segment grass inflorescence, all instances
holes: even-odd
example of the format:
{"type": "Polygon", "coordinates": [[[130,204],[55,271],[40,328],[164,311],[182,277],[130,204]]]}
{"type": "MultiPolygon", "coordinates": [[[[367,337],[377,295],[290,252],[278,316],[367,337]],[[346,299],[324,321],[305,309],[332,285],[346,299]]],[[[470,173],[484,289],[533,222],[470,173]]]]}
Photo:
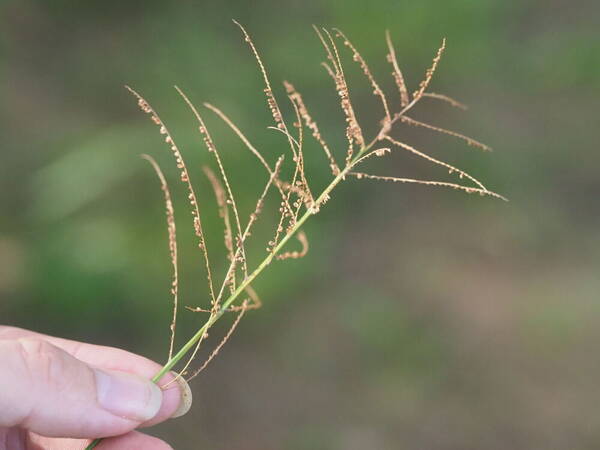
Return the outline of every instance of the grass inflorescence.
{"type": "MultiPolygon", "coordinates": [[[[294,113],[292,120],[286,121],[274,92],[265,66],[253,41],[242,25],[235,21],[255,58],[264,83],[266,102],[273,119],[272,128],[283,134],[290,155],[280,155],[271,163],[224,112],[212,104],[204,103],[204,109],[220,118],[232,131],[266,171],[267,179],[251,214],[243,222],[220,154],[200,112],[181,89],[175,88],[197,121],[198,131],[205,146],[214,159],[217,171],[205,167],[203,171],[213,189],[220,217],[223,222],[223,240],[228,262],[227,270],[219,285],[215,283],[201,216],[200,204],[184,159],[170,132],[158,114],[144,97],[131,88],[127,87],[136,99],[141,110],[150,116],[172,152],[182,181],[187,189],[194,230],[207,278],[208,304],[186,309],[209,315],[203,325],[179,350],[175,351],[175,340],[178,309],[178,261],[176,229],[173,204],[167,181],[158,164],[149,155],[143,155],[152,165],[159,178],[165,200],[169,248],[173,273],[171,290],[173,305],[168,361],[152,380],[157,383],[178,364],[183,363],[175,378],[184,377],[189,381],[203,371],[230,337],[246,312],[261,307],[261,300],[252,286],[256,278],[275,260],[305,257],[309,248],[308,238],[302,228],[308,219],[318,213],[338,184],[348,179],[386,181],[444,187],[506,200],[503,196],[488,189],[478,180],[459,168],[435,158],[391,135],[396,124],[403,123],[441,133],[463,140],[466,144],[485,151],[491,150],[488,146],[460,133],[414,119],[407,114],[424,98],[441,101],[460,109],[467,109],[462,103],[445,94],[430,92],[429,87],[446,47],[444,39],[418,87],[411,95],[399,66],[390,33],[386,31],[387,57],[397,92],[397,112],[370,70],[369,65],[353,43],[338,29],[313,28],[325,51],[326,59],[322,64],[333,81],[346,124],[345,134],[347,145],[343,155],[338,155],[327,143],[316,121],[310,113],[301,95],[291,82],[284,81],[284,88],[294,113]],[[379,131],[368,140],[358,120],[343,66],[339,43],[350,51],[352,60],[358,64],[381,105],[382,117],[378,123],[379,131]],[[396,151],[404,151],[441,167],[459,178],[454,182],[432,179],[416,179],[373,174],[362,167],[373,158],[382,158],[396,151]],[[272,238],[266,243],[266,254],[256,268],[249,270],[245,245],[264,208],[265,200],[272,190],[279,199],[279,212],[272,238]],[[314,193],[305,170],[304,147],[309,135],[321,149],[332,178],[328,185],[318,194],[314,193]],[[196,370],[190,368],[210,328],[228,312],[237,314],[229,330],[204,362],[196,370]],[[282,174],[282,167],[291,160],[292,169],[287,180],[282,174]],[[297,240],[296,247],[290,249],[292,237],[297,240]]],[[[86,448],[93,449],[101,440],[95,440],[86,448]]]]}

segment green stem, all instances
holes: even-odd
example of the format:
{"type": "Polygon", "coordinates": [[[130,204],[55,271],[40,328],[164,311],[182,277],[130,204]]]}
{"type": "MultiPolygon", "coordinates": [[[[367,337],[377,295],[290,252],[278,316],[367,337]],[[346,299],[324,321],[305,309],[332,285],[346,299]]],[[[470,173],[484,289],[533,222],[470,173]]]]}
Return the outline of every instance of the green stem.
{"type": "MultiPolygon", "coordinates": [[[[205,323],[182,347],[176,354],[172,356],[159,372],[154,375],[151,380],[156,383],[172,369],[198,342],[205,334],[212,325],[225,313],[227,309],[239,296],[272,261],[275,256],[303,225],[309,217],[317,212],[310,207],[300,218],[290,230],[259,265],[237,288],[222,304],[219,310],[208,319],[205,323]]],[[[374,142],[359,151],[355,157],[334,179],[322,192],[315,202],[319,207],[339,182],[344,179],[355,163],[362,155],[373,146],[374,142]]],[[[90,443],[85,450],[90,450],[96,447],[102,441],[102,437],[90,443]]]]}

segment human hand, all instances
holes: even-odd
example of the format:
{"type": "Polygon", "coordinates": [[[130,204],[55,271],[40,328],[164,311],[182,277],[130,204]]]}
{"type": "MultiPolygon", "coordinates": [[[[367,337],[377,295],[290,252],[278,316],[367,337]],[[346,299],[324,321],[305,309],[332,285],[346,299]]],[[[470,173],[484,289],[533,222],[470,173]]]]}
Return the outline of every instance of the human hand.
{"type": "MultiPolygon", "coordinates": [[[[83,450],[93,438],[113,436],[102,441],[97,450],[166,450],[172,448],[161,440],[133,430],[139,427],[151,426],[167,419],[185,414],[191,405],[191,392],[185,382],[171,384],[163,391],[149,379],[162,368],[159,364],[123,350],[51,337],[18,328],[0,326],[0,450],[83,450]]],[[[168,373],[160,382],[164,385],[174,378],[168,373]]]]}

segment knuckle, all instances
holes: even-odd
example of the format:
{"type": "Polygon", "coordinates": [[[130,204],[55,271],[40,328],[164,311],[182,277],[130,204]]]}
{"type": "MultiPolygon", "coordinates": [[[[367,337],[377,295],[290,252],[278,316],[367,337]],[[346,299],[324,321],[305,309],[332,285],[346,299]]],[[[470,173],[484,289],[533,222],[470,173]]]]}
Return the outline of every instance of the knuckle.
{"type": "Polygon", "coordinates": [[[0,339],[11,339],[20,329],[16,327],[0,325],[0,339]]]}
{"type": "Polygon", "coordinates": [[[64,356],[58,348],[43,340],[32,338],[22,338],[17,340],[18,348],[25,366],[26,371],[34,385],[39,382],[46,386],[60,387],[62,376],[65,366],[64,356]]]}

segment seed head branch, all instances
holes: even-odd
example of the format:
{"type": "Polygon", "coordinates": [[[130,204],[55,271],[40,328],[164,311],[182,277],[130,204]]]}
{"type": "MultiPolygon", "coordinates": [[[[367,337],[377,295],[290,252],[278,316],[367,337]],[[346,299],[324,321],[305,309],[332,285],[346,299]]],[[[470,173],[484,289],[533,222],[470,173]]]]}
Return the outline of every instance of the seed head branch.
{"type": "MultiPolygon", "coordinates": [[[[296,116],[296,120],[294,123],[298,130],[298,135],[297,144],[298,146],[297,159],[296,163],[298,167],[300,175],[300,183],[298,185],[304,190],[305,194],[301,200],[308,204],[309,208],[314,202],[314,200],[305,171],[304,156],[303,148],[304,140],[303,125],[300,111],[297,104],[289,95],[288,97],[292,105],[296,116]]],[[[295,216],[297,220],[299,209],[299,205],[297,208],[295,216]]]]}
{"type": "Polygon", "coordinates": [[[398,64],[394,47],[391,38],[390,34],[388,30],[386,30],[386,42],[388,47],[388,51],[387,60],[392,64],[393,70],[392,74],[396,85],[399,91],[401,104],[402,107],[408,105],[409,101],[409,95],[404,79],[403,75],[400,69],[398,64]]]}
{"type": "Polygon", "coordinates": [[[336,34],[336,36],[342,39],[345,46],[346,46],[353,52],[353,60],[357,62],[373,88],[373,94],[379,97],[383,107],[386,119],[387,121],[391,120],[390,110],[384,93],[375,79],[367,63],[359,52],[348,38],[344,34],[341,30],[334,28],[333,30],[336,34]]]}
{"type": "Polygon", "coordinates": [[[348,165],[354,154],[354,148],[355,144],[360,148],[364,147],[365,142],[363,137],[362,130],[357,120],[350,98],[349,88],[347,84],[338,50],[334,40],[329,32],[324,28],[320,31],[315,26],[315,30],[325,49],[329,60],[333,66],[333,70],[328,64],[323,64],[334,80],[336,89],[341,101],[341,107],[347,122],[346,133],[346,137],[348,141],[348,149],[346,157],[346,165],[348,165]],[[326,41],[321,31],[327,36],[329,42],[326,41]]]}
{"type": "Polygon", "coordinates": [[[195,234],[199,241],[198,245],[202,253],[207,273],[207,277],[210,297],[212,302],[216,301],[213,284],[210,263],[202,225],[199,207],[195,192],[193,188],[185,161],[167,128],[155,111],[143,97],[127,85],[126,88],[138,99],[138,105],[142,111],[150,116],[152,120],[159,128],[161,134],[165,135],[165,142],[169,145],[176,161],[177,167],[180,171],[180,180],[185,183],[188,191],[188,198],[192,208],[193,224],[195,234]]]}
{"type": "Polygon", "coordinates": [[[284,81],[284,85],[291,100],[296,104],[302,119],[305,125],[312,133],[313,138],[318,142],[323,149],[328,160],[331,169],[334,176],[340,172],[339,166],[337,164],[329,147],[323,137],[316,122],[310,115],[301,95],[291,83],[284,81]]]}
{"type": "Polygon", "coordinates": [[[414,126],[421,127],[429,129],[434,131],[440,133],[455,137],[464,141],[470,146],[478,148],[485,151],[492,151],[492,148],[480,142],[465,135],[446,129],[423,122],[417,120],[410,117],[404,114],[401,119],[402,122],[414,126]]]}
{"type": "MultiPolygon", "coordinates": [[[[196,118],[199,124],[199,129],[209,153],[212,153],[217,163],[221,176],[223,182],[225,186],[228,198],[227,197],[226,203],[231,207],[233,214],[237,231],[237,240],[241,240],[242,231],[241,224],[235,199],[227,176],[217,148],[207,128],[203,119],[194,105],[184,93],[177,87],[175,88],[187,104],[196,118]]],[[[242,266],[244,276],[247,276],[247,267],[245,251],[243,244],[240,243],[241,246],[239,260],[242,266]]]]}
{"type": "MultiPolygon", "coordinates": [[[[265,67],[259,54],[251,38],[243,26],[235,20],[232,21],[239,27],[243,34],[246,42],[247,42],[256,60],[264,80],[265,86],[264,92],[267,98],[267,102],[272,115],[277,127],[287,131],[287,127],[276,99],[273,92],[265,67]]],[[[291,141],[289,142],[292,153],[296,153],[291,141]]]]}
{"type": "Polygon", "coordinates": [[[422,158],[440,166],[444,167],[448,170],[450,174],[456,173],[461,179],[464,177],[471,181],[475,184],[482,190],[487,191],[486,187],[480,182],[476,179],[465,172],[449,164],[437,159],[430,156],[418,150],[413,147],[402,142],[396,140],[386,135],[385,139],[396,146],[401,148],[422,158]]]}
{"type": "MultiPolygon", "coordinates": [[[[270,175],[273,175],[273,171],[270,166],[259,151],[255,147],[228,116],[223,113],[223,111],[213,105],[205,102],[203,105],[216,114],[222,121],[226,123],[239,138],[250,151],[254,154],[270,175]]],[[[282,201],[282,206],[292,215],[292,210],[286,197],[286,194],[281,187],[281,181],[276,176],[274,183],[277,187],[281,195],[282,201]]]]}
{"type": "Polygon", "coordinates": [[[503,200],[508,201],[505,197],[494,192],[484,189],[471,187],[447,182],[432,180],[424,180],[387,176],[374,175],[361,172],[350,172],[350,174],[358,179],[370,179],[382,181],[387,181],[405,183],[410,183],[450,188],[463,191],[470,194],[473,193],[477,193],[483,196],[488,196],[503,200]]]}
{"type": "MultiPolygon", "coordinates": [[[[213,189],[215,196],[219,212],[219,216],[223,219],[224,227],[224,244],[228,254],[228,259],[233,264],[235,260],[233,242],[233,234],[229,214],[229,208],[227,204],[227,199],[225,190],[217,177],[211,169],[207,166],[203,166],[203,170],[213,189]]],[[[235,272],[234,272],[224,279],[224,285],[229,285],[230,290],[231,292],[235,291],[236,281],[235,272]]]]}
{"type": "Polygon", "coordinates": [[[432,66],[426,71],[425,78],[421,82],[418,90],[414,92],[413,98],[420,98],[424,93],[429,85],[434,74],[440,61],[446,45],[446,40],[444,38],[440,47],[438,50],[436,55],[433,60],[432,66]]]}
{"type": "Polygon", "coordinates": [[[467,110],[468,108],[466,105],[458,101],[453,98],[443,94],[441,94],[430,92],[424,92],[421,97],[427,97],[437,99],[445,102],[456,108],[464,110],[467,110]]]}
{"type": "Polygon", "coordinates": [[[172,320],[170,326],[170,340],[168,358],[169,360],[172,356],[175,338],[178,304],[178,265],[177,246],[176,225],[174,217],[174,210],[170,192],[165,176],[156,161],[150,156],[145,154],[141,157],[148,161],[152,166],[161,183],[161,190],[163,190],[167,222],[169,251],[172,267],[172,271],[171,294],[173,298],[173,305],[172,320]]]}

